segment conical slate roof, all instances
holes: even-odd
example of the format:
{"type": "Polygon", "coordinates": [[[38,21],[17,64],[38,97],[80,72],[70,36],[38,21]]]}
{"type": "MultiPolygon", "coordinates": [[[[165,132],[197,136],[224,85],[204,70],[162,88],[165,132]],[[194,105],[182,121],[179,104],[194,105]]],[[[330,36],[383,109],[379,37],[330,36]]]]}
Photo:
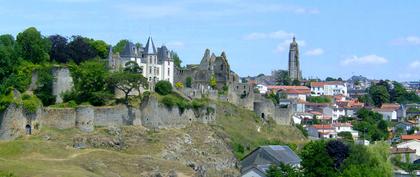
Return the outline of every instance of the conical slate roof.
{"type": "Polygon", "coordinates": [[[152,39],[152,37],[149,37],[146,44],[145,49],[145,54],[156,54],[156,49],[154,43],[152,39]]]}

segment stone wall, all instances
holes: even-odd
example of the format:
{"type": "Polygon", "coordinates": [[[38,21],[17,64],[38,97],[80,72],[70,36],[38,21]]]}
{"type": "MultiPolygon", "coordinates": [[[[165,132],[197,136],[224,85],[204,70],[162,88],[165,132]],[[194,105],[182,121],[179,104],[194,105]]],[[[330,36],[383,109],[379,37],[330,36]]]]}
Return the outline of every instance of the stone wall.
{"type": "Polygon", "coordinates": [[[188,109],[182,111],[177,107],[175,106],[171,108],[159,103],[156,97],[150,96],[141,104],[140,110],[142,114],[141,118],[142,122],[142,125],[148,128],[180,128],[184,127],[188,125],[194,121],[197,121],[205,123],[215,120],[215,105],[210,108],[203,108],[198,110],[188,109]]]}
{"type": "Polygon", "coordinates": [[[53,81],[52,94],[56,96],[56,103],[62,103],[63,101],[61,95],[63,93],[72,89],[73,85],[73,80],[71,76],[70,71],[67,67],[53,67],[52,72],[54,80],[53,81]]]}
{"type": "Polygon", "coordinates": [[[271,101],[272,100],[259,98],[258,101],[254,101],[254,112],[261,118],[265,120],[272,119],[278,124],[285,125],[290,125],[292,122],[292,116],[294,112],[295,104],[281,105],[283,106],[277,105],[276,105],[271,101]]]}
{"type": "Polygon", "coordinates": [[[28,113],[20,106],[14,105],[16,104],[11,104],[4,112],[0,114],[2,116],[0,119],[0,140],[12,140],[22,135],[26,134],[26,127],[30,127],[29,128],[31,132],[36,132],[39,128],[39,124],[38,120],[37,120],[41,111],[39,108],[35,113],[28,113]]]}
{"type": "Polygon", "coordinates": [[[73,108],[52,108],[46,107],[48,108],[44,108],[42,116],[41,115],[40,123],[42,126],[53,127],[60,129],[74,128],[75,127],[76,117],[76,110],[73,108]]]}
{"type": "Polygon", "coordinates": [[[126,106],[122,105],[117,105],[117,106],[95,107],[93,108],[95,113],[94,115],[94,119],[95,125],[100,126],[124,125],[141,125],[141,120],[139,120],[141,117],[141,113],[139,109],[133,108],[127,108],[126,106]]]}

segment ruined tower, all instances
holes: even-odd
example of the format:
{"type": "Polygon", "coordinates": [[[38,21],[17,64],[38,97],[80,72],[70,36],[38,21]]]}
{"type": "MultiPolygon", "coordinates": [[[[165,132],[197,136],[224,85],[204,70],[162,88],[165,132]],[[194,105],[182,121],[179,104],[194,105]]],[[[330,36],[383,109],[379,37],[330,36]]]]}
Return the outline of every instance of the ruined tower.
{"type": "Polygon", "coordinates": [[[300,67],[299,58],[299,52],[298,45],[295,39],[295,37],[293,37],[293,40],[290,45],[289,54],[288,68],[289,76],[292,81],[294,80],[298,80],[300,81],[302,79],[300,67]]]}

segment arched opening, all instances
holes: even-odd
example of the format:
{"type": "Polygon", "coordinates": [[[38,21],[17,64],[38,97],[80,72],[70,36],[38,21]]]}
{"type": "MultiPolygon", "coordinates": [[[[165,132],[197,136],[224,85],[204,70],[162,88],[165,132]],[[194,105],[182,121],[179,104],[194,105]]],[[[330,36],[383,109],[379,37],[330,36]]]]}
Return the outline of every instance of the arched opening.
{"type": "Polygon", "coordinates": [[[261,113],[261,118],[265,119],[263,118],[265,118],[265,114],[263,113],[261,113]]]}
{"type": "Polygon", "coordinates": [[[31,127],[28,123],[25,127],[26,133],[27,135],[31,135],[32,128],[31,127]]]}

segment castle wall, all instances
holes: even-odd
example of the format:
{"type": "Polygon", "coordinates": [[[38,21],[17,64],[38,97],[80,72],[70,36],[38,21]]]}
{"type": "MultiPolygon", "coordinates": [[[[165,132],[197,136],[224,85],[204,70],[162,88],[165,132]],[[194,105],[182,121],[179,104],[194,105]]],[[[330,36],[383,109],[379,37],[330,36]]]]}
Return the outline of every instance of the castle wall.
{"type": "Polygon", "coordinates": [[[70,71],[68,68],[64,67],[55,67],[52,69],[52,73],[54,78],[52,90],[53,93],[52,94],[56,96],[56,103],[62,103],[63,101],[61,95],[63,93],[72,89],[73,87],[73,80],[71,76],[70,71]]]}
{"type": "MultiPolygon", "coordinates": [[[[194,121],[197,121],[205,123],[215,120],[215,111],[209,111],[207,108],[204,108],[199,110],[187,109],[182,111],[176,106],[169,108],[164,105],[159,103],[155,97],[151,96],[143,103],[140,109],[142,114],[141,121],[142,119],[142,125],[148,128],[180,128],[184,127],[188,125],[194,121]]],[[[211,109],[215,110],[215,108],[211,109]]]]}
{"type": "Polygon", "coordinates": [[[44,108],[43,113],[40,120],[40,123],[42,126],[53,127],[60,129],[74,128],[75,127],[76,117],[76,110],[73,108],[50,108],[46,107],[48,108],[44,108]]]}
{"type": "Polygon", "coordinates": [[[86,132],[90,132],[94,130],[94,109],[90,106],[81,106],[76,108],[76,121],[75,123],[77,128],[78,128],[82,131],[86,132]]]}
{"type": "Polygon", "coordinates": [[[25,134],[25,127],[28,121],[21,107],[16,106],[15,104],[11,104],[1,115],[2,115],[0,130],[0,140],[12,140],[16,138],[21,135],[25,134]]]}
{"type": "Polygon", "coordinates": [[[116,106],[98,107],[94,107],[94,124],[97,126],[103,126],[122,125],[128,125],[132,124],[133,120],[130,118],[129,111],[126,106],[122,105],[121,105],[116,106]]]}

